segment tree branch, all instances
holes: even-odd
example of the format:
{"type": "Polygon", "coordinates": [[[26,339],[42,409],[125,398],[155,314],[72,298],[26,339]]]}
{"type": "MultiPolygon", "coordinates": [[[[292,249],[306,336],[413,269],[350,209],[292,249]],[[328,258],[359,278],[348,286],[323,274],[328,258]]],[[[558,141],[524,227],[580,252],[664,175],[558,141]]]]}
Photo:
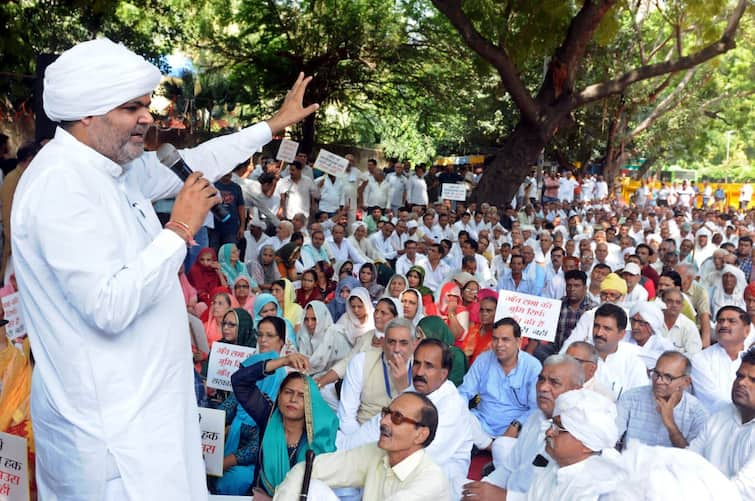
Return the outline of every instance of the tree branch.
{"type": "MultiPolygon", "coordinates": [[[[672,104],[677,97],[687,86],[695,75],[697,68],[692,68],[686,72],[684,77],[669,95],[664,98],[643,121],[639,124],[628,134],[628,138],[634,138],[652,125],[660,117],[675,106],[672,104]]],[[[675,104],[679,104],[680,101],[675,104]]]]}
{"type": "Polygon", "coordinates": [[[463,12],[460,0],[431,0],[437,9],[445,15],[456,29],[469,47],[496,68],[506,89],[522,114],[522,118],[534,124],[538,124],[540,112],[539,108],[524,84],[518,75],[518,70],[504,48],[495,46],[481,34],[475,28],[463,12]]]}
{"type": "Polygon", "coordinates": [[[597,84],[590,85],[577,94],[572,107],[576,108],[585,104],[599,100],[613,94],[620,93],[631,84],[657,76],[689,69],[730,50],[737,46],[734,39],[739,22],[747,7],[747,0],[740,0],[729,18],[727,26],[719,40],[688,56],[682,57],[674,61],[670,61],[644,66],[627,72],[615,79],[597,84]]]}

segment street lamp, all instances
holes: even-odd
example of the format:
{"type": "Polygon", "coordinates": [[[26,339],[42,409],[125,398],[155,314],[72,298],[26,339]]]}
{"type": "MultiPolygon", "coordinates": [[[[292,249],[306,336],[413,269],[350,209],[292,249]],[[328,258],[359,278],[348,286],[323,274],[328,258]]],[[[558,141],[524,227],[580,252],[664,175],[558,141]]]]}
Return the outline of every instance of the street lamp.
{"type": "Polygon", "coordinates": [[[726,162],[728,163],[730,155],[730,144],[731,136],[737,131],[733,130],[729,130],[725,132],[726,140],[726,162]]]}

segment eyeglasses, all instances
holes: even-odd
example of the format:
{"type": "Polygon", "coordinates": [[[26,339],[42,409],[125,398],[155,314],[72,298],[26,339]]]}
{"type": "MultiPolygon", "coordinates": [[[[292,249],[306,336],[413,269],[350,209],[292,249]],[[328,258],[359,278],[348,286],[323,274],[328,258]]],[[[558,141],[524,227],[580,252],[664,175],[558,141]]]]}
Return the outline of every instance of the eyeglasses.
{"type": "Polygon", "coordinates": [[[251,287],[247,284],[238,284],[233,287],[237,288],[249,288],[251,287]]]}
{"type": "Polygon", "coordinates": [[[233,322],[223,321],[221,324],[223,328],[227,327],[229,328],[233,328],[237,327],[238,324],[233,322]]]}
{"type": "Polygon", "coordinates": [[[550,421],[549,431],[550,429],[556,436],[560,433],[569,433],[569,431],[565,428],[557,423],[552,419],[550,421]]]}
{"type": "Polygon", "coordinates": [[[686,377],[685,375],[675,376],[668,374],[658,372],[654,368],[647,371],[649,376],[653,381],[660,380],[665,384],[669,384],[676,380],[686,377]]]}
{"type": "Polygon", "coordinates": [[[405,416],[400,412],[392,410],[388,407],[383,407],[381,410],[381,416],[384,417],[387,415],[390,415],[391,422],[395,425],[400,425],[405,422],[411,424],[415,426],[427,426],[419,422],[405,416]]]}

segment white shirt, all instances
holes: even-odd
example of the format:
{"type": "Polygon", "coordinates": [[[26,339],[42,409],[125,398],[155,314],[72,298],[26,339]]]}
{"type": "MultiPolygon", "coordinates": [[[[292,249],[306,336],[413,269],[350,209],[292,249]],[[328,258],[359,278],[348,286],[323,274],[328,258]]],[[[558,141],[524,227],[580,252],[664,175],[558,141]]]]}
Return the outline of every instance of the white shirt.
{"type": "Polygon", "coordinates": [[[353,211],[355,211],[357,207],[358,191],[359,187],[366,182],[368,178],[368,174],[353,166],[343,175],[343,205],[353,211]]]}
{"type": "Polygon", "coordinates": [[[386,260],[391,260],[396,258],[398,249],[400,248],[399,239],[394,230],[389,238],[385,239],[381,231],[377,231],[368,237],[375,248],[384,258],[386,260]]]}
{"type": "Polygon", "coordinates": [[[326,240],[327,249],[332,257],[337,262],[349,260],[354,264],[355,268],[359,266],[364,262],[364,258],[359,250],[352,247],[348,240],[344,238],[339,245],[335,243],[332,238],[326,240]]]}
{"type": "Polygon", "coordinates": [[[751,500],[755,498],[755,419],[743,424],[741,416],[734,404],[729,403],[714,414],[710,416],[701,434],[690,443],[689,450],[696,452],[704,457],[730,479],[742,496],[742,500],[751,500]]]}
{"type": "Polygon", "coordinates": [[[684,315],[680,313],[673,326],[669,330],[664,320],[663,327],[663,331],[659,334],[673,342],[674,350],[682,352],[689,356],[694,355],[702,350],[702,341],[699,332],[695,323],[684,315]]]}
{"type": "Polygon", "coordinates": [[[390,185],[385,179],[380,183],[377,182],[371,175],[363,194],[364,201],[363,205],[367,207],[373,207],[375,206],[383,208],[388,207],[390,185]]]}
{"type": "Polygon", "coordinates": [[[332,213],[337,211],[341,205],[344,205],[344,187],[342,178],[337,178],[332,182],[327,174],[320,177],[315,183],[319,186],[320,194],[319,209],[325,212],[332,213]]]}
{"type": "MultiPolygon", "coordinates": [[[[468,408],[468,403],[461,397],[453,383],[446,380],[438,389],[426,395],[438,409],[438,425],[434,440],[425,450],[430,457],[444,472],[448,478],[456,499],[461,498],[461,488],[466,481],[470,464],[473,442],[470,430],[474,418],[468,408]]],[[[368,443],[377,442],[380,436],[380,425],[381,415],[379,414],[362,424],[357,431],[349,435],[338,432],[336,443],[338,450],[350,450],[368,443]]]]}
{"type": "Polygon", "coordinates": [[[393,207],[399,207],[404,205],[404,199],[407,189],[407,178],[404,174],[399,175],[393,171],[386,176],[385,181],[389,186],[389,193],[388,197],[389,205],[393,207]]]}
{"type": "Polygon", "coordinates": [[[673,343],[668,339],[656,334],[652,334],[643,346],[639,346],[629,331],[625,337],[625,342],[626,342],[639,348],[638,356],[645,365],[647,369],[652,369],[655,367],[657,360],[664,351],[675,351],[673,343]]]}
{"type": "Polygon", "coordinates": [[[276,235],[272,237],[269,237],[265,243],[272,246],[275,251],[279,250],[282,247],[290,242],[290,236],[285,238],[282,240],[276,235]]]}
{"type": "Polygon", "coordinates": [[[428,206],[429,204],[427,185],[424,177],[420,177],[414,174],[409,177],[407,185],[407,203],[415,205],[428,206]]]}
{"type": "Polygon", "coordinates": [[[601,360],[599,364],[599,369],[596,373],[595,377],[606,386],[612,390],[617,400],[622,392],[635,387],[647,385],[649,381],[645,365],[639,356],[639,347],[620,340],[616,352],[607,356],[605,360],[601,360]]]}
{"type": "Polygon", "coordinates": [[[429,263],[426,257],[421,254],[417,253],[415,257],[414,263],[410,261],[406,254],[402,255],[396,260],[395,271],[397,273],[406,276],[406,274],[412,266],[419,266],[427,270],[429,263]]]}
{"type": "MultiPolygon", "coordinates": [[[[186,243],[172,231],[162,229],[150,201],[175,196],[182,187],[181,180],[158,162],[155,152],[143,154],[123,169],[58,127],[55,138],[41,150],[22,177],[15,195],[12,217],[14,265],[19,285],[22,309],[36,361],[32,393],[32,418],[35,430],[39,497],[43,499],[102,499],[106,480],[119,473],[132,499],[197,500],[207,498],[192,366],[187,314],[177,274],[186,254],[186,243]]],[[[181,154],[189,165],[202,166],[206,178],[216,180],[271,139],[270,128],[263,122],[233,135],[220,137],[181,154]]]]}
{"type": "Polygon", "coordinates": [[[276,193],[281,197],[281,201],[285,194],[285,217],[290,220],[297,214],[303,214],[309,218],[311,197],[318,198],[319,194],[317,187],[312,179],[302,175],[298,181],[294,181],[290,176],[279,180],[276,189],[276,193]]]}
{"type": "Polygon", "coordinates": [[[428,261],[425,266],[425,277],[423,283],[424,286],[433,291],[441,289],[439,288],[444,282],[447,275],[451,273],[451,268],[442,261],[439,261],[438,266],[433,270],[431,263],[428,261]]]}
{"type": "Polygon", "coordinates": [[[703,350],[692,358],[692,372],[693,392],[709,412],[714,412],[723,403],[731,403],[731,388],[741,361],[739,352],[733,361],[719,344],[714,344],[703,350]]]}
{"type": "Polygon", "coordinates": [[[616,461],[603,456],[596,455],[574,464],[560,468],[555,461],[551,461],[534,479],[525,499],[532,501],[557,500],[566,501],[597,501],[601,496],[615,491],[618,483],[622,480],[622,469],[616,461]]]}
{"type": "Polygon", "coordinates": [[[644,302],[648,300],[648,293],[647,289],[639,283],[637,283],[630,293],[629,291],[624,299],[623,306],[627,309],[631,309],[633,305],[639,302],[644,302]]]}

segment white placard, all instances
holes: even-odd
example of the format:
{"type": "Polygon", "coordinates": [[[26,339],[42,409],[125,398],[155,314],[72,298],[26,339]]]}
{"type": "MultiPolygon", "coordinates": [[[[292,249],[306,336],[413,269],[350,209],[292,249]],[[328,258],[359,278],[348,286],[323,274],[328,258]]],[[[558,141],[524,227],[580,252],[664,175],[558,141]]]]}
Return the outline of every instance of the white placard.
{"type": "Polygon", "coordinates": [[[5,501],[29,501],[29,487],[27,457],[27,442],[25,438],[5,433],[0,433],[0,500],[5,501]]]}
{"type": "Polygon", "coordinates": [[[462,202],[466,200],[466,187],[464,184],[446,183],[442,183],[442,189],[441,198],[447,200],[462,201],[462,202]]]}
{"type": "Polygon", "coordinates": [[[225,412],[217,409],[199,408],[199,414],[202,448],[202,452],[206,467],[206,471],[208,475],[217,476],[223,476],[223,469],[225,430],[225,412]]]}
{"type": "Polygon", "coordinates": [[[247,347],[219,342],[216,341],[212,346],[209,358],[208,365],[206,387],[229,391],[232,391],[230,376],[235,373],[241,363],[250,356],[256,353],[256,349],[247,347]]]}
{"type": "Polygon", "coordinates": [[[323,149],[321,149],[314,164],[314,167],[328,174],[339,176],[343,175],[348,165],[348,160],[343,157],[334,154],[323,149]]]}
{"type": "Polygon", "coordinates": [[[496,321],[505,317],[511,317],[519,323],[523,336],[533,339],[554,342],[561,306],[561,300],[540,297],[506,290],[500,290],[495,317],[496,321]]]}
{"type": "Polygon", "coordinates": [[[20,309],[19,296],[18,292],[2,297],[2,304],[5,314],[5,318],[9,323],[5,325],[6,329],[7,337],[12,340],[26,336],[27,332],[23,321],[20,309]]]}
{"type": "Polygon", "coordinates": [[[288,163],[290,163],[294,161],[298,151],[299,143],[288,139],[282,139],[276,156],[276,160],[282,160],[288,163]]]}

